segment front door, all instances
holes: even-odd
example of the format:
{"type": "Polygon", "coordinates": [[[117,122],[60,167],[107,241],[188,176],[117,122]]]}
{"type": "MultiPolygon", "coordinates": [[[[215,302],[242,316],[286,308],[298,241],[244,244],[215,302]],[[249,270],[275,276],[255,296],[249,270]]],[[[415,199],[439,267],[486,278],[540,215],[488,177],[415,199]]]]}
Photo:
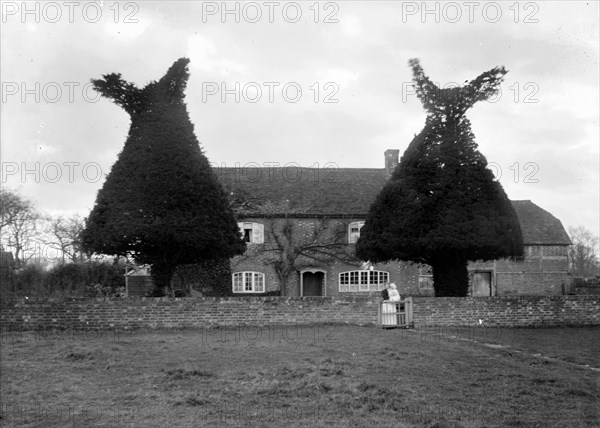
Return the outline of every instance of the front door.
{"type": "Polygon", "coordinates": [[[324,272],[304,272],[302,278],[302,296],[322,296],[323,294],[324,272]]]}
{"type": "Polygon", "coordinates": [[[493,296],[492,287],[491,272],[487,271],[480,272],[473,272],[473,296],[493,296]]]}

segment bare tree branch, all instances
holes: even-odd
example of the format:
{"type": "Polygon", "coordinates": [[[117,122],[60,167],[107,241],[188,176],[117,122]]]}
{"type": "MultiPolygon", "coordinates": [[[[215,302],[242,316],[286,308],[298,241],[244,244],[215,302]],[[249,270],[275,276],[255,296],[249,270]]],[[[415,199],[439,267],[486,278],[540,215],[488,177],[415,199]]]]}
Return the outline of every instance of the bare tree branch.
{"type": "Polygon", "coordinates": [[[0,230],[0,239],[3,245],[13,251],[17,266],[23,265],[25,262],[36,254],[36,245],[39,249],[39,234],[40,232],[38,223],[42,218],[31,202],[27,200],[17,193],[6,189],[0,189],[0,225],[2,226],[0,230]]]}
{"type": "Polygon", "coordinates": [[[596,275],[600,275],[600,266],[597,249],[599,241],[598,237],[594,236],[592,232],[581,225],[577,227],[569,227],[568,232],[573,244],[568,251],[570,272],[575,276],[580,277],[588,277],[596,275]]]}
{"type": "Polygon", "coordinates": [[[250,245],[241,260],[247,261],[263,255],[262,264],[272,266],[280,281],[282,294],[286,294],[291,275],[305,267],[314,266],[325,266],[337,261],[357,266],[361,262],[354,254],[353,247],[348,245],[346,234],[347,224],[342,224],[339,219],[312,217],[293,218],[296,213],[305,213],[305,208],[290,209],[288,201],[277,203],[270,202],[264,206],[239,203],[237,207],[242,207],[249,219],[252,213],[262,213],[261,218],[266,214],[274,214],[265,217],[265,243],[250,245]],[[309,223],[301,226],[298,222],[309,223]]]}

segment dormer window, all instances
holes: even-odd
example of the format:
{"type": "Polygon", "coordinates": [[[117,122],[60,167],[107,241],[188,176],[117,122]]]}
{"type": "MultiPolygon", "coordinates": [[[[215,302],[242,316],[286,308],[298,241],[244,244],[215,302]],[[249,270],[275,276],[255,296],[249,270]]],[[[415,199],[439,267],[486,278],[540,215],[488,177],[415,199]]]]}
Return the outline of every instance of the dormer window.
{"type": "Polygon", "coordinates": [[[260,223],[250,222],[240,222],[238,224],[242,238],[246,243],[255,243],[259,244],[264,243],[264,225],[260,223]]]}
{"type": "Polygon", "coordinates": [[[351,243],[356,243],[358,239],[360,236],[360,231],[364,225],[366,223],[363,221],[359,221],[355,222],[351,222],[348,227],[348,242],[351,243]]]}

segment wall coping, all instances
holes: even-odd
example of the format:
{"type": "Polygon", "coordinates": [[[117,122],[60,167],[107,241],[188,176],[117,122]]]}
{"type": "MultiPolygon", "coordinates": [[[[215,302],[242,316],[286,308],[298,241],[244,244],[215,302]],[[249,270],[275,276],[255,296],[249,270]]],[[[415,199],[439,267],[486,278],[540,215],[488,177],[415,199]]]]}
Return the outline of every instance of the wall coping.
{"type": "Polygon", "coordinates": [[[265,296],[232,296],[210,297],[141,297],[137,296],[131,297],[107,297],[85,298],[43,298],[37,299],[33,298],[25,299],[24,298],[5,300],[0,300],[0,305],[5,306],[10,306],[16,304],[32,304],[55,303],[85,303],[108,302],[196,302],[215,302],[232,301],[236,302],[243,301],[285,302],[322,301],[353,301],[376,300],[381,298],[378,296],[369,296],[364,296],[265,296]]]}
{"type": "MultiPolygon", "coordinates": [[[[9,307],[14,305],[31,304],[62,303],[87,303],[110,302],[132,303],[137,302],[192,302],[204,303],[209,302],[238,302],[242,301],[255,302],[307,302],[364,301],[378,301],[382,299],[379,295],[349,296],[338,295],[334,296],[241,296],[201,297],[107,297],[85,298],[43,298],[39,299],[33,298],[26,299],[22,298],[6,300],[0,300],[0,306],[9,307]]],[[[575,300],[599,300],[600,296],[592,294],[582,294],[578,295],[527,295],[493,296],[444,297],[422,296],[400,296],[403,298],[412,297],[413,301],[424,302],[453,303],[473,301],[502,302],[508,301],[575,300]]]]}

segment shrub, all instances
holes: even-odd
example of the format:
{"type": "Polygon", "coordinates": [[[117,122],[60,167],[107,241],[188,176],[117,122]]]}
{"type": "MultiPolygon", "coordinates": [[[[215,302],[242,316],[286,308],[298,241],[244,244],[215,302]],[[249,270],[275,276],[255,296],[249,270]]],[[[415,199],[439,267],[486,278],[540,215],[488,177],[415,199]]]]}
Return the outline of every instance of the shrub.
{"type": "Polygon", "coordinates": [[[177,267],[174,276],[174,288],[178,288],[182,289],[189,294],[189,290],[193,289],[207,296],[228,296],[232,295],[230,263],[228,259],[217,261],[204,261],[200,263],[187,265],[181,265],[177,267]]]}
{"type": "Polygon", "coordinates": [[[47,271],[37,264],[28,264],[15,272],[14,295],[24,297],[76,297],[121,296],[125,295],[124,267],[120,264],[92,261],[87,262],[58,264],[47,271]]]}
{"type": "Polygon", "coordinates": [[[19,296],[44,297],[47,293],[45,286],[45,280],[47,273],[40,264],[27,264],[15,271],[14,278],[14,295],[19,296]]]}

